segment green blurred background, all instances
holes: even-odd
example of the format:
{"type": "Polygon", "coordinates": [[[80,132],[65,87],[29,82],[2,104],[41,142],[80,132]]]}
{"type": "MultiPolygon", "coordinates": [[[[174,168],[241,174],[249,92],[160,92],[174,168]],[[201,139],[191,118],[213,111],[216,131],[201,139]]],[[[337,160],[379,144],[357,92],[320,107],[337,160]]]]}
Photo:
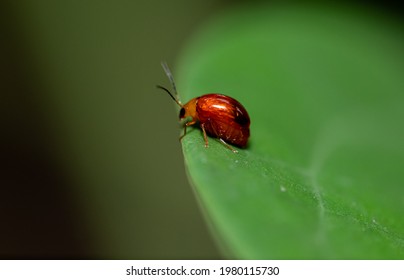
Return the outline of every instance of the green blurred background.
{"type": "MultiPolygon", "coordinates": [[[[2,36],[0,71],[0,125],[1,129],[0,210],[0,258],[64,258],[151,259],[216,259],[222,257],[202,216],[186,178],[179,138],[179,127],[172,100],[162,92],[155,89],[156,84],[169,85],[159,62],[165,59],[175,69],[175,62],[188,42],[209,19],[237,5],[247,5],[243,2],[206,0],[190,1],[181,0],[165,1],[53,1],[47,0],[21,1],[1,3],[0,31],[2,36]]],[[[392,2],[372,2],[372,7],[397,18],[402,14],[401,8],[392,2]]],[[[354,4],[368,8],[369,2],[356,2],[354,4]]],[[[249,0],[248,5],[260,4],[249,0]]]]}

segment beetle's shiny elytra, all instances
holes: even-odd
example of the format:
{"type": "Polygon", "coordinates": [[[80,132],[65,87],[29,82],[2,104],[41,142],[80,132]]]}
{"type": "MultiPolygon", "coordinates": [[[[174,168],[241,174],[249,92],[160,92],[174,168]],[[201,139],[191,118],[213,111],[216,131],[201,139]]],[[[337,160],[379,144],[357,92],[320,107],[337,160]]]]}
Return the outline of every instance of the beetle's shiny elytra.
{"type": "Polygon", "coordinates": [[[240,147],[246,147],[250,134],[249,125],[250,127],[250,119],[246,110],[243,105],[233,98],[222,94],[211,93],[194,98],[184,105],[180,102],[173,77],[166,63],[162,62],[162,66],[168,77],[173,87],[176,97],[173,96],[169,90],[161,86],[156,86],[166,91],[181,108],[179,116],[180,120],[187,118],[191,119],[184,124],[184,134],[180,137],[180,141],[186,134],[186,127],[196,124],[199,124],[203,132],[205,143],[205,147],[208,147],[208,135],[218,138],[225,146],[234,152],[238,152],[228,144],[231,144],[240,147]]]}

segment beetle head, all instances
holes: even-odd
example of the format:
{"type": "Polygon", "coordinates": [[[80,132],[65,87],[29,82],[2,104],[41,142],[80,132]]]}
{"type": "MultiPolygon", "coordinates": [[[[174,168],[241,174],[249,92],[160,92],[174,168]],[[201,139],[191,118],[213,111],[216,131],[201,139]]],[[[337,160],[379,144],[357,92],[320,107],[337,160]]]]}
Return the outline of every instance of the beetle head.
{"type": "Polygon", "coordinates": [[[189,101],[189,102],[182,106],[179,115],[179,119],[181,120],[185,118],[189,118],[189,117],[193,120],[197,119],[197,114],[196,110],[197,100],[199,98],[194,98],[189,101]]]}

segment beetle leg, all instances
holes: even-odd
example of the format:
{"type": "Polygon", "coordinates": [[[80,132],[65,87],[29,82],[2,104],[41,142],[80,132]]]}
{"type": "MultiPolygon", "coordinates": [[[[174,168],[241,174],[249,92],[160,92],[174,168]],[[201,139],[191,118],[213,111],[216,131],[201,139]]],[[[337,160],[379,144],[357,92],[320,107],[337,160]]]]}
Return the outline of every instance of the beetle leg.
{"type": "Polygon", "coordinates": [[[231,146],[222,139],[220,138],[218,138],[221,143],[226,147],[232,151],[234,153],[238,153],[238,151],[231,146]]]}
{"type": "MultiPolygon", "coordinates": [[[[222,144],[227,148],[230,149],[233,153],[237,153],[239,152],[235,149],[221,138],[219,137],[217,137],[222,144]]],[[[212,125],[212,128],[214,132],[215,135],[219,135],[216,130],[214,125],[213,127],[212,125]]],[[[207,141],[207,139],[205,138],[205,144],[207,141]]],[[[204,136],[206,137],[206,133],[204,133],[204,136]]]]}
{"type": "Polygon", "coordinates": [[[192,121],[185,123],[184,128],[184,133],[181,137],[180,135],[179,141],[181,141],[184,136],[186,135],[186,131],[187,127],[192,125],[196,123],[196,121],[192,120],[192,121]]]}
{"type": "Polygon", "coordinates": [[[208,148],[209,144],[208,146],[208,139],[207,134],[205,128],[205,124],[203,124],[205,123],[201,124],[201,130],[202,128],[205,144],[205,148],[208,148]]]}

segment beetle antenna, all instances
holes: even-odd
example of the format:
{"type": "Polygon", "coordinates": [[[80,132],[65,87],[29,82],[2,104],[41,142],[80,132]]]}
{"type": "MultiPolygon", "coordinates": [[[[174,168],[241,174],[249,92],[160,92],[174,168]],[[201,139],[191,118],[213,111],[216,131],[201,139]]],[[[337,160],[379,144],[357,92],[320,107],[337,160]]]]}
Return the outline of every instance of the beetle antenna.
{"type": "Polygon", "coordinates": [[[158,85],[156,85],[156,87],[161,89],[167,92],[176,103],[182,108],[183,106],[179,100],[174,97],[168,89],[162,86],[158,85]]]}
{"type": "Polygon", "coordinates": [[[173,88],[174,92],[176,96],[176,100],[179,100],[178,92],[177,91],[175,82],[171,71],[168,66],[167,62],[163,61],[162,60],[161,64],[173,88]]]}

